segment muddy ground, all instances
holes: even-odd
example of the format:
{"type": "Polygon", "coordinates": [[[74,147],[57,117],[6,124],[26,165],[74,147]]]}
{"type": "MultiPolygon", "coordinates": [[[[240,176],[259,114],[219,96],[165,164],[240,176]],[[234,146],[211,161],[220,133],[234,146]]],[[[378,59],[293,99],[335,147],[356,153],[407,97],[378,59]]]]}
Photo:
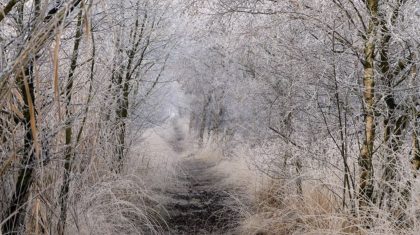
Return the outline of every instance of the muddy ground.
{"type": "Polygon", "coordinates": [[[165,192],[170,199],[166,207],[169,215],[167,221],[169,229],[167,234],[234,234],[235,227],[237,227],[239,218],[236,202],[230,194],[229,190],[221,184],[223,177],[215,173],[212,169],[216,164],[200,159],[196,159],[192,158],[183,160],[179,165],[178,185],[165,192]]]}
{"type": "Polygon", "coordinates": [[[216,161],[211,161],[207,159],[199,159],[196,154],[187,153],[187,144],[185,138],[186,135],[175,121],[173,124],[173,134],[166,141],[172,148],[174,152],[183,157],[177,165],[177,172],[174,180],[168,188],[161,192],[166,199],[165,207],[167,215],[165,219],[167,224],[165,234],[235,234],[235,229],[238,225],[240,215],[238,211],[239,205],[233,196],[234,190],[222,182],[226,176],[215,171],[216,161]]]}

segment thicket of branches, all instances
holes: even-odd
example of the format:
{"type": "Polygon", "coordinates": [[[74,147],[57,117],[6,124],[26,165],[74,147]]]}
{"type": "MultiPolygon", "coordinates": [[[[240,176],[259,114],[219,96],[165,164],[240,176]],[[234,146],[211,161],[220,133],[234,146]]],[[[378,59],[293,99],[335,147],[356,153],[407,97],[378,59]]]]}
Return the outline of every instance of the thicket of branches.
{"type": "Polygon", "coordinates": [[[376,229],[390,233],[418,227],[418,200],[419,187],[416,177],[420,159],[418,130],[419,114],[419,85],[418,81],[419,59],[419,2],[406,0],[380,1],[376,0],[262,1],[251,1],[247,0],[227,1],[215,0],[195,3],[191,14],[206,13],[205,19],[211,30],[207,31],[210,41],[193,40],[197,45],[201,57],[196,61],[207,61],[191,75],[199,78],[200,88],[186,87],[200,102],[193,107],[192,123],[201,139],[206,129],[210,133],[223,121],[221,133],[227,134],[236,146],[240,142],[245,142],[252,148],[257,168],[271,178],[293,182],[294,195],[302,198],[316,185],[334,195],[334,201],[340,202],[333,209],[336,213],[349,215],[361,229],[376,229]]]}
{"type": "Polygon", "coordinates": [[[171,1],[87,1],[83,0],[41,1],[10,0],[0,2],[0,43],[1,47],[0,76],[0,190],[0,225],[2,234],[40,233],[51,234],[64,234],[66,230],[75,233],[88,233],[87,229],[94,233],[102,233],[156,231],[158,221],[153,221],[150,209],[153,202],[145,192],[141,180],[118,177],[124,173],[124,166],[134,137],[145,128],[162,121],[154,104],[155,94],[161,85],[162,75],[168,57],[168,53],[174,42],[168,17],[171,1]],[[101,227],[105,223],[115,227],[101,227]]]}

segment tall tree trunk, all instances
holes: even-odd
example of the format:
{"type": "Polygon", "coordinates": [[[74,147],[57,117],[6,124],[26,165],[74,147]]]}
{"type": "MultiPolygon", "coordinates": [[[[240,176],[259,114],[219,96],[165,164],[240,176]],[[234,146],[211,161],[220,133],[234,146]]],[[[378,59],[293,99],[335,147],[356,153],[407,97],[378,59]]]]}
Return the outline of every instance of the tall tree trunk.
{"type": "MultiPolygon", "coordinates": [[[[93,85],[95,72],[96,60],[96,53],[95,36],[93,31],[91,27],[90,37],[91,35],[92,56],[91,64],[90,69],[90,80],[86,104],[86,106],[84,110],[84,116],[81,122],[78,132],[77,132],[75,145],[76,147],[80,143],[83,132],[84,132],[87,119],[89,111],[89,108],[91,101],[93,97],[93,85]]],[[[87,165],[90,160],[89,158],[83,158],[81,163],[80,165],[80,169],[79,173],[83,173],[84,172],[87,165]]]]}
{"type": "Polygon", "coordinates": [[[75,39],[69,72],[65,95],[66,103],[66,114],[65,143],[64,158],[65,160],[64,167],[63,184],[60,191],[59,200],[61,208],[60,213],[59,221],[57,226],[58,234],[63,235],[65,231],[65,227],[67,215],[67,205],[69,189],[71,180],[70,177],[73,163],[74,159],[72,147],[72,139],[73,134],[72,129],[72,123],[70,122],[72,114],[71,105],[72,97],[72,93],[74,78],[74,73],[77,67],[77,62],[78,58],[79,50],[82,34],[82,10],[80,10],[78,16],[77,24],[76,29],[75,39]]]}
{"type": "Polygon", "coordinates": [[[366,211],[367,208],[372,200],[373,191],[374,187],[373,182],[373,167],[372,162],[375,133],[375,102],[374,98],[375,92],[374,64],[375,50],[375,43],[378,27],[378,0],[367,0],[366,2],[370,15],[370,19],[365,46],[364,53],[365,57],[364,62],[363,91],[364,115],[364,134],[365,134],[359,157],[360,175],[359,196],[358,194],[359,204],[360,211],[366,211]]]}
{"type": "Polygon", "coordinates": [[[387,109],[386,116],[384,120],[384,142],[387,146],[383,166],[382,186],[380,188],[381,191],[379,201],[379,208],[385,204],[387,209],[397,222],[405,217],[405,210],[408,202],[403,199],[401,192],[407,193],[406,189],[401,189],[397,182],[399,178],[398,166],[402,164],[398,157],[402,154],[400,150],[403,143],[403,134],[410,120],[409,110],[399,104],[396,99],[395,90],[395,84],[397,81],[399,73],[404,70],[408,62],[401,61],[397,63],[396,68],[391,69],[389,54],[390,45],[392,37],[389,27],[394,27],[398,18],[401,8],[407,0],[399,0],[392,11],[390,22],[381,15],[379,20],[381,37],[380,46],[380,60],[379,65],[382,81],[384,85],[384,98],[387,109]],[[398,199],[399,203],[395,203],[394,199],[398,199]],[[402,114],[397,113],[402,109],[402,114]]]}

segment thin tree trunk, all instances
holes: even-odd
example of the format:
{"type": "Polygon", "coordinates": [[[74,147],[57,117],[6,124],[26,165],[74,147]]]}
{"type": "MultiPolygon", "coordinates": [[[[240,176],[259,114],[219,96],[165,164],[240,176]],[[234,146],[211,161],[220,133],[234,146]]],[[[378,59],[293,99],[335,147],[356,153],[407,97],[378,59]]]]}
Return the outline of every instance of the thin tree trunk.
{"type": "Polygon", "coordinates": [[[205,100],[205,102],[203,106],[203,110],[201,116],[200,124],[199,135],[199,145],[202,146],[204,139],[204,135],[207,122],[207,118],[208,107],[211,101],[211,96],[208,96],[205,100]]]}
{"type": "Polygon", "coordinates": [[[66,89],[65,96],[66,94],[66,118],[65,141],[65,145],[64,156],[65,160],[64,167],[63,184],[60,191],[59,199],[61,208],[60,213],[59,221],[57,226],[58,234],[63,235],[65,231],[66,220],[67,216],[67,205],[70,182],[71,169],[73,164],[74,159],[72,145],[73,134],[72,129],[72,123],[70,123],[71,118],[72,114],[71,107],[73,83],[74,77],[74,73],[77,67],[77,62],[79,50],[82,34],[82,11],[80,9],[77,22],[75,39],[73,51],[66,89]]]}
{"type": "MultiPolygon", "coordinates": [[[[91,102],[93,94],[92,95],[93,89],[93,83],[95,72],[96,58],[95,60],[96,54],[95,37],[93,32],[91,28],[90,36],[91,34],[92,54],[92,58],[90,70],[90,82],[88,91],[88,95],[84,112],[84,116],[81,123],[78,131],[76,136],[76,140],[75,147],[76,145],[77,147],[80,142],[84,130],[88,115],[89,110],[89,106],[91,102]]],[[[80,173],[84,172],[85,168],[86,163],[85,165],[84,163],[90,161],[86,159],[82,159],[85,161],[82,161],[80,168],[80,173]]]]}
{"type": "Polygon", "coordinates": [[[120,72],[125,71],[124,76],[120,73],[117,79],[117,87],[118,91],[116,114],[117,132],[117,141],[115,150],[117,157],[117,163],[114,170],[118,173],[122,171],[126,146],[126,131],[127,121],[129,114],[129,97],[132,86],[130,83],[134,75],[135,70],[142,64],[145,54],[150,42],[150,35],[145,38],[145,27],[148,17],[146,12],[145,12],[142,19],[144,21],[140,25],[140,19],[138,14],[133,28],[130,34],[130,42],[132,43],[132,47],[128,52],[128,61],[126,66],[121,66],[122,68],[120,72]],[[134,61],[139,49],[141,41],[146,40],[144,46],[141,51],[140,56],[137,62],[134,61]]]}
{"type": "MultiPolygon", "coordinates": [[[[28,201],[30,190],[33,180],[34,167],[37,154],[39,154],[35,145],[37,144],[36,131],[36,117],[34,88],[33,75],[33,59],[30,59],[28,63],[24,65],[17,71],[16,78],[16,82],[22,96],[24,103],[22,109],[23,117],[22,122],[24,130],[24,141],[21,164],[22,167],[19,171],[14,193],[13,193],[10,205],[4,216],[7,220],[1,229],[4,234],[16,234],[20,232],[20,227],[24,227],[27,203],[28,201]]],[[[24,26],[23,20],[24,12],[24,8],[23,5],[18,8],[18,19],[19,27],[23,28],[24,26]]],[[[40,2],[38,1],[34,1],[35,13],[34,19],[39,16],[40,2]]]]}
{"type": "MultiPolygon", "coordinates": [[[[413,176],[416,177],[417,173],[417,172],[420,168],[420,146],[418,136],[418,132],[419,124],[417,120],[419,116],[419,112],[416,107],[415,105],[416,101],[414,97],[413,96],[412,107],[412,114],[414,122],[413,122],[412,141],[412,146],[411,161],[413,172],[413,176]]],[[[417,74],[417,67],[418,66],[414,65],[411,69],[411,80],[413,81],[417,74]]]]}
{"type": "Polygon", "coordinates": [[[6,223],[3,225],[2,232],[5,234],[16,234],[20,232],[20,227],[24,225],[26,210],[26,204],[28,200],[30,187],[33,180],[33,176],[35,160],[35,137],[36,133],[34,133],[36,128],[35,126],[34,89],[32,74],[33,67],[31,63],[24,71],[17,75],[17,82],[24,101],[23,113],[24,117],[22,121],[25,133],[24,138],[24,143],[21,163],[22,167],[19,172],[17,181],[15,185],[15,189],[11,203],[5,215],[7,219],[6,223]]]}
{"type": "Polygon", "coordinates": [[[118,130],[116,150],[117,158],[117,165],[115,170],[119,173],[122,170],[123,166],[125,147],[126,123],[128,116],[129,100],[128,102],[129,96],[129,91],[130,87],[129,85],[129,81],[125,81],[123,86],[122,95],[119,99],[116,116],[117,114],[117,120],[118,130]]]}
{"type": "Polygon", "coordinates": [[[196,114],[193,112],[190,113],[189,129],[189,133],[190,135],[195,127],[196,129],[196,114]]]}

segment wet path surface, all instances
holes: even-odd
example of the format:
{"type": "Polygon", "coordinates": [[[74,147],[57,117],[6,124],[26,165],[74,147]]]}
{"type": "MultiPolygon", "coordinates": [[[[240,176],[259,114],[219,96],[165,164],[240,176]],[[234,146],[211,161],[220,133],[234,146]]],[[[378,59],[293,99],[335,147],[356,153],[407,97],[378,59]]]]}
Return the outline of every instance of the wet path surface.
{"type": "Polygon", "coordinates": [[[170,199],[166,207],[169,214],[167,221],[169,229],[166,234],[234,234],[233,230],[237,225],[239,213],[235,211],[235,201],[229,194],[226,189],[222,187],[220,182],[223,180],[223,176],[218,175],[211,169],[215,164],[199,159],[186,159],[180,163],[180,168],[176,185],[165,193],[170,199]]]}

